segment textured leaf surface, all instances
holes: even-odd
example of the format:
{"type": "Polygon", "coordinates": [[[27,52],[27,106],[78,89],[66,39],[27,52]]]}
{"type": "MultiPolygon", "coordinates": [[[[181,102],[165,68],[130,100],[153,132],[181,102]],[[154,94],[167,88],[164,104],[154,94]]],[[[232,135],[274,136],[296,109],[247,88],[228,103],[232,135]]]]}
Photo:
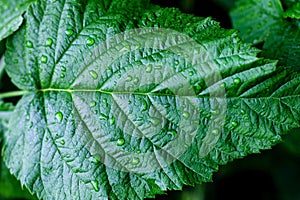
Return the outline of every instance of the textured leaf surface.
{"type": "Polygon", "coordinates": [[[299,62],[300,64],[299,55],[300,34],[299,21],[296,19],[289,19],[292,18],[297,18],[299,11],[299,3],[293,2],[286,2],[288,7],[285,13],[279,0],[269,0],[255,1],[237,0],[236,7],[231,13],[231,17],[234,28],[235,28],[241,31],[241,36],[246,42],[250,42],[256,44],[264,42],[262,55],[267,58],[279,60],[279,64],[283,65],[292,66],[299,70],[300,69],[299,62]]]}
{"type": "Polygon", "coordinates": [[[34,0],[1,0],[0,3],[0,14],[1,12],[0,19],[0,41],[7,37],[13,33],[19,28],[22,23],[23,19],[22,15],[27,8],[34,0]]]}
{"type": "Polygon", "coordinates": [[[18,87],[29,91],[18,103],[9,125],[4,152],[5,160],[12,173],[31,191],[36,193],[40,199],[142,199],[174,189],[181,189],[183,185],[191,185],[211,181],[212,173],[218,169],[218,165],[226,163],[234,159],[269,148],[281,140],[280,135],[295,127],[299,127],[299,96],[300,92],[298,75],[291,76],[285,69],[277,70],[274,62],[257,58],[258,50],[240,42],[234,31],[221,29],[215,21],[181,13],[176,9],[153,6],[141,1],[129,1],[122,4],[118,1],[100,1],[96,7],[94,1],[70,1],[39,2],[30,7],[26,17],[26,24],[8,42],[6,56],[6,69],[12,80],[18,87]],[[127,14],[129,9],[137,11],[132,16],[127,14]],[[148,7],[148,11],[138,12],[148,7]]]}

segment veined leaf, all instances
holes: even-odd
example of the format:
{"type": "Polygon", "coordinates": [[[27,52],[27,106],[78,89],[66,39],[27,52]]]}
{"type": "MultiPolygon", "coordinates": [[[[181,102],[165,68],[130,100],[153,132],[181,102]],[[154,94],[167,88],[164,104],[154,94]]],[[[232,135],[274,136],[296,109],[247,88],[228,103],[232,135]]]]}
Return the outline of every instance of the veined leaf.
{"type": "Polygon", "coordinates": [[[181,189],[183,185],[191,185],[211,181],[212,173],[218,169],[218,165],[226,163],[234,159],[269,148],[281,140],[280,135],[295,127],[299,127],[299,92],[299,75],[291,77],[285,69],[277,70],[275,62],[256,58],[258,50],[241,42],[234,31],[221,29],[215,21],[181,13],[177,9],[169,8],[164,9],[136,1],[131,4],[119,4],[120,1],[101,1],[96,7],[94,0],[86,1],[66,0],[52,3],[45,1],[39,2],[30,7],[26,17],[26,24],[8,42],[6,56],[6,70],[16,85],[21,89],[28,90],[18,104],[10,121],[4,149],[4,158],[12,173],[30,190],[42,199],[142,199],[163,193],[167,189],[181,189]],[[135,5],[149,7],[145,13],[136,12],[134,16],[127,15],[126,9],[140,10],[135,5]],[[111,5],[122,5],[113,10],[111,5]],[[90,9],[102,10],[96,12],[90,9]]]}
{"type": "Polygon", "coordinates": [[[22,23],[23,19],[22,15],[30,4],[35,0],[0,0],[0,14],[1,12],[0,19],[0,41],[7,37],[13,33],[19,28],[22,23]]]}
{"type": "Polygon", "coordinates": [[[236,8],[232,10],[231,17],[234,28],[235,28],[241,31],[241,37],[247,42],[257,44],[264,41],[262,56],[267,58],[279,60],[280,65],[292,66],[299,71],[300,67],[299,53],[300,36],[299,21],[297,20],[299,13],[299,3],[286,1],[288,8],[285,13],[283,9],[280,0],[270,0],[254,1],[239,0],[236,4],[236,8]],[[296,18],[294,19],[284,19],[287,17],[296,18]]]}

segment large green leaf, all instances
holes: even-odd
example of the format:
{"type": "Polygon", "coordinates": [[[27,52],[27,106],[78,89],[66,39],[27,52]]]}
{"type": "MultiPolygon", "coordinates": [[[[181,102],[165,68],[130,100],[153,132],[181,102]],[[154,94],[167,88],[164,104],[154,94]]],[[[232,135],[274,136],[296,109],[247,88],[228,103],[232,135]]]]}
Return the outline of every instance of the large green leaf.
{"type": "Polygon", "coordinates": [[[281,135],[295,127],[299,127],[300,112],[299,114],[300,75],[291,76],[285,69],[277,69],[275,62],[256,58],[258,50],[240,42],[235,31],[221,29],[216,21],[180,13],[177,9],[152,6],[140,1],[100,1],[96,6],[95,1],[58,0],[53,3],[46,1],[38,2],[29,8],[26,17],[26,25],[8,40],[6,56],[6,70],[14,83],[20,88],[29,91],[19,102],[10,121],[4,149],[4,158],[12,173],[30,190],[42,199],[142,199],[174,189],[179,190],[184,185],[193,185],[204,182],[211,181],[212,173],[218,169],[218,165],[226,163],[234,159],[269,148],[281,140],[281,135]]]}
{"type": "Polygon", "coordinates": [[[285,13],[283,9],[280,0],[264,0],[260,1],[250,0],[238,0],[236,3],[236,8],[231,11],[231,17],[234,28],[240,30],[240,35],[246,42],[250,42],[256,44],[264,42],[262,55],[267,58],[279,60],[280,65],[292,66],[299,71],[300,67],[299,53],[300,53],[299,47],[300,43],[300,29],[298,17],[300,10],[299,3],[286,1],[288,8],[285,13]],[[289,19],[293,17],[297,19],[289,19]]]}
{"type": "Polygon", "coordinates": [[[30,4],[35,0],[0,0],[0,14],[1,12],[0,19],[0,41],[7,37],[13,33],[19,28],[22,23],[23,19],[22,15],[30,4]]]}

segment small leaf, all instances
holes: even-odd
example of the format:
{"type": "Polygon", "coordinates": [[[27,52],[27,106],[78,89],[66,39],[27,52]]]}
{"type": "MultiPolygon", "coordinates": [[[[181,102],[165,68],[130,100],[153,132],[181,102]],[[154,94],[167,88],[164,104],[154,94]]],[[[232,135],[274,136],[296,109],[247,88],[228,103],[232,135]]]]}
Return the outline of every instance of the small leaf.
{"type": "Polygon", "coordinates": [[[1,12],[0,19],[0,41],[7,37],[16,31],[21,26],[23,19],[22,15],[30,4],[35,0],[3,0],[1,1],[0,2],[0,14],[1,12]]]}

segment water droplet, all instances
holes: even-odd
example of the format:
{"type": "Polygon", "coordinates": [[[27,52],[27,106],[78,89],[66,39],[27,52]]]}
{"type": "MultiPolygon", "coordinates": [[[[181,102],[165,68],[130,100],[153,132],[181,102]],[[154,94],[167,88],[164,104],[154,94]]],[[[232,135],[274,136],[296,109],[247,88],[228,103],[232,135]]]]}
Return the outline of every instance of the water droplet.
{"type": "Polygon", "coordinates": [[[119,50],[119,52],[125,52],[130,50],[130,46],[128,45],[119,50]]]}
{"type": "Polygon", "coordinates": [[[271,1],[268,2],[268,7],[272,8],[271,7],[273,6],[271,1]]]}
{"type": "Polygon", "coordinates": [[[245,110],[241,109],[243,110],[240,111],[243,116],[245,114],[245,110]]]}
{"type": "Polygon", "coordinates": [[[193,76],[194,74],[193,70],[192,72],[191,70],[189,73],[189,76],[193,76]]]}
{"type": "Polygon", "coordinates": [[[172,137],[172,139],[176,138],[177,134],[178,133],[174,130],[171,130],[166,133],[172,137]]]}
{"type": "Polygon", "coordinates": [[[198,83],[195,87],[196,90],[199,91],[203,88],[202,87],[200,83],[198,83]]]}
{"type": "Polygon", "coordinates": [[[156,125],[160,124],[160,119],[153,117],[155,118],[151,118],[151,122],[154,126],[158,126],[156,125]]]}
{"type": "Polygon", "coordinates": [[[97,79],[98,78],[98,74],[93,70],[90,70],[89,73],[91,75],[93,79],[97,79]]]}
{"type": "Polygon", "coordinates": [[[61,78],[65,78],[65,74],[61,74],[60,76],[61,78]]]}
{"type": "Polygon", "coordinates": [[[130,82],[132,80],[132,76],[129,75],[126,79],[127,82],[130,82]]]}
{"type": "Polygon", "coordinates": [[[48,57],[44,55],[42,55],[40,60],[41,60],[42,63],[47,63],[48,59],[48,57]]]}
{"type": "Polygon", "coordinates": [[[125,144],[125,142],[124,138],[119,138],[116,143],[117,143],[117,146],[121,146],[125,144]]]}
{"type": "Polygon", "coordinates": [[[91,184],[94,190],[97,192],[99,191],[99,185],[97,184],[99,184],[97,180],[93,180],[92,182],[91,180],[91,184]]]}
{"type": "Polygon", "coordinates": [[[61,140],[60,143],[61,145],[65,145],[65,141],[63,140],[61,140]]]}
{"type": "Polygon", "coordinates": [[[142,106],[142,111],[146,111],[148,108],[147,102],[145,101],[143,101],[142,106]]]}
{"type": "Polygon", "coordinates": [[[222,88],[226,88],[226,82],[225,84],[224,82],[220,84],[221,89],[222,88]]]}
{"type": "Polygon", "coordinates": [[[93,158],[92,161],[95,165],[96,164],[100,163],[101,159],[100,155],[93,155],[92,158],[93,158]]]}
{"type": "Polygon", "coordinates": [[[101,113],[99,119],[102,120],[108,120],[108,118],[105,114],[101,113]]]}
{"type": "Polygon", "coordinates": [[[68,36],[72,36],[74,33],[75,32],[71,29],[67,29],[65,32],[66,35],[68,36]]]}
{"type": "Polygon", "coordinates": [[[95,102],[97,101],[92,101],[90,105],[90,107],[95,107],[97,103],[95,102]]]}
{"type": "Polygon", "coordinates": [[[137,153],[140,154],[141,152],[141,150],[137,150],[137,153]]]}
{"type": "Polygon", "coordinates": [[[140,161],[138,157],[137,159],[136,157],[132,159],[131,163],[132,165],[136,165],[139,164],[140,161]]]}
{"type": "Polygon", "coordinates": [[[55,115],[55,117],[59,123],[60,122],[63,120],[63,114],[61,112],[57,112],[55,115]]]}
{"type": "Polygon", "coordinates": [[[237,127],[238,125],[239,124],[235,121],[231,122],[231,124],[232,127],[237,127]]]}
{"type": "Polygon", "coordinates": [[[26,115],[26,120],[29,120],[30,119],[30,115],[26,115]]]}
{"type": "Polygon", "coordinates": [[[102,101],[105,107],[109,106],[108,105],[107,100],[105,97],[102,101]]]}
{"type": "Polygon", "coordinates": [[[93,113],[96,114],[99,112],[96,110],[94,110],[93,113]]]}
{"type": "Polygon", "coordinates": [[[26,41],[26,44],[25,44],[27,48],[33,48],[33,43],[30,41],[26,41]]]}
{"type": "Polygon", "coordinates": [[[212,134],[214,135],[218,135],[219,134],[219,130],[218,129],[214,129],[213,131],[212,129],[212,134]]]}
{"type": "Polygon", "coordinates": [[[51,38],[47,38],[46,43],[45,42],[46,46],[51,46],[53,44],[53,40],[51,38]]]}
{"type": "Polygon", "coordinates": [[[179,61],[177,60],[175,60],[175,65],[178,65],[179,63],[179,61]]]}
{"type": "Polygon", "coordinates": [[[137,78],[135,78],[133,82],[136,84],[140,83],[139,82],[139,79],[137,78]]]}
{"type": "Polygon", "coordinates": [[[115,118],[113,117],[109,119],[109,121],[111,125],[115,124],[115,118]]]}
{"type": "Polygon", "coordinates": [[[165,109],[166,108],[168,108],[172,105],[169,103],[168,103],[164,104],[165,109]]]}
{"type": "Polygon", "coordinates": [[[24,83],[26,82],[26,78],[21,78],[21,82],[24,83]]]}
{"type": "Polygon", "coordinates": [[[95,40],[94,39],[89,37],[86,41],[86,43],[88,46],[92,46],[95,42],[95,40]]]}
{"type": "Polygon", "coordinates": [[[66,72],[66,68],[63,66],[61,66],[61,70],[62,72],[66,72]]]}
{"type": "Polygon", "coordinates": [[[146,72],[148,73],[152,72],[152,66],[150,64],[148,67],[147,65],[146,72]]]}
{"type": "Polygon", "coordinates": [[[214,115],[219,115],[220,114],[220,110],[218,109],[213,109],[212,111],[211,109],[211,114],[214,115]]]}
{"type": "Polygon", "coordinates": [[[185,111],[186,112],[183,112],[182,116],[187,119],[189,118],[190,114],[189,113],[185,111]]]}
{"type": "Polygon", "coordinates": [[[241,79],[239,78],[235,78],[234,81],[235,84],[238,85],[241,83],[241,79]]]}

